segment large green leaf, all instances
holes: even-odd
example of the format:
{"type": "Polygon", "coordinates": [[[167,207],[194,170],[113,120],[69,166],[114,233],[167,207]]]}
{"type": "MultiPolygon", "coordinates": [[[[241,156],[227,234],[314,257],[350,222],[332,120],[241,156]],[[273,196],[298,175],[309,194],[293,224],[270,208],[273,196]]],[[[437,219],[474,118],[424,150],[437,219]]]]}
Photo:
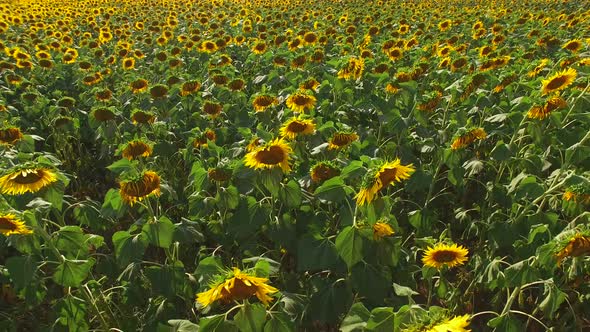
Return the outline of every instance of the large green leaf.
{"type": "Polygon", "coordinates": [[[309,235],[305,235],[298,241],[297,258],[297,270],[302,271],[325,269],[329,269],[335,267],[338,263],[338,254],[334,245],[330,240],[316,236],[316,237],[309,235]]]}
{"type": "Polygon", "coordinates": [[[147,241],[143,233],[132,235],[126,231],[120,231],[113,234],[112,240],[115,248],[115,255],[120,266],[125,266],[130,263],[141,259],[147,247],[147,241]]]}
{"type": "Polygon", "coordinates": [[[241,332],[257,332],[262,331],[264,326],[266,322],[266,310],[262,304],[253,304],[245,303],[234,317],[234,322],[241,332]]]}
{"type": "Polygon", "coordinates": [[[169,248],[172,243],[174,234],[175,228],[174,224],[166,217],[162,217],[156,222],[147,222],[142,228],[142,232],[145,236],[149,243],[155,246],[163,248],[169,248]]]}
{"type": "Polygon", "coordinates": [[[67,259],[60,263],[56,269],[53,275],[53,279],[56,283],[65,287],[79,287],[83,281],[87,278],[90,271],[95,262],[94,258],[91,258],[87,260],[69,260],[67,259]]]}
{"type": "Polygon", "coordinates": [[[366,328],[368,331],[383,332],[392,332],[394,325],[394,321],[395,315],[392,308],[386,307],[382,307],[380,308],[376,308],[371,311],[371,315],[367,323],[366,328]]]}
{"type": "Polygon", "coordinates": [[[6,259],[5,266],[15,287],[18,289],[24,288],[26,286],[32,281],[35,276],[37,269],[37,262],[33,258],[33,256],[13,256],[6,259]]]}
{"type": "Polygon", "coordinates": [[[345,261],[349,268],[350,268],[363,259],[363,253],[364,239],[361,235],[357,228],[352,226],[349,226],[342,230],[336,239],[335,245],[338,252],[341,258],[345,261]]]}

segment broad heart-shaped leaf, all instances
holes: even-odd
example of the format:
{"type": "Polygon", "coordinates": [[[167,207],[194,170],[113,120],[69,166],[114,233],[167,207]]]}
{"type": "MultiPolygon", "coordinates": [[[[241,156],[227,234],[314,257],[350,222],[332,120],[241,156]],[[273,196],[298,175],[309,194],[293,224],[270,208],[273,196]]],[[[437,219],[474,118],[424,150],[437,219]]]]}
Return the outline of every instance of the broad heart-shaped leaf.
{"type": "Polygon", "coordinates": [[[119,218],[125,213],[126,207],[120,195],[119,190],[115,189],[110,189],[105,196],[103,204],[101,209],[101,213],[104,217],[109,218],[119,218]]]}
{"type": "Polygon", "coordinates": [[[353,304],[349,311],[347,315],[342,322],[339,328],[340,332],[359,332],[363,331],[371,314],[361,301],[353,304]]]}
{"type": "Polygon", "coordinates": [[[179,320],[173,319],[175,320],[168,320],[168,324],[172,326],[172,328],[169,332],[198,332],[199,330],[199,326],[187,320],[179,320]]]}
{"type": "Polygon", "coordinates": [[[387,307],[379,307],[375,308],[371,311],[371,315],[367,323],[366,328],[367,331],[384,332],[389,332],[393,331],[395,314],[394,313],[393,308],[387,307]]]}
{"type": "Polygon", "coordinates": [[[58,320],[62,325],[66,326],[68,331],[79,332],[84,332],[89,330],[88,323],[89,320],[87,316],[87,305],[84,300],[78,298],[70,295],[68,295],[59,301],[55,307],[53,307],[56,313],[60,313],[58,320]]]}
{"type": "Polygon", "coordinates": [[[319,187],[314,191],[314,196],[323,201],[334,202],[334,203],[339,202],[346,199],[347,195],[352,194],[352,189],[346,185],[341,177],[337,176],[330,179],[326,181],[319,187]]]}
{"type": "Polygon", "coordinates": [[[209,282],[212,279],[223,271],[223,265],[220,259],[216,257],[211,256],[205,258],[200,261],[194,273],[198,281],[201,286],[206,286],[209,282]]]}
{"type": "Polygon", "coordinates": [[[144,234],[142,233],[132,236],[129,232],[125,231],[120,231],[113,234],[112,240],[115,248],[115,255],[120,266],[126,266],[130,263],[140,259],[143,255],[147,247],[147,241],[144,234]]]}
{"type": "Polygon", "coordinates": [[[63,182],[60,177],[60,180],[47,187],[41,192],[41,196],[42,196],[44,200],[50,203],[57,209],[61,211],[62,208],[64,191],[67,184],[63,182]]]}
{"type": "Polygon", "coordinates": [[[173,298],[176,296],[182,296],[185,285],[185,272],[184,267],[167,265],[165,266],[152,266],[145,268],[144,272],[151,285],[151,289],[155,296],[161,295],[169,298],[173,298]]]}
{"type": "Polygon", "coordinates": [[[132,161],[129,160],[125,158],[123,158],[117,161],[106,167],[109,169],[109,170],[119,175],[125,172],[132,170],[134,166],[132,161]]]}
{"type": "Polygon", "coordinates": [[[335,267],[338,263],[339,258],[335,246],[330,240],[317,236],[305,235],[298,241],[297,258],[297,270],[302,271],[328,269],[335,267]]]}
{"type": "Polygon", "coordinates": [[[538,280],[538,270],[530,264],[529,260],[523,260],[512,265],[505,269],[504,273],[507,287],[512,287],[521,286],[528,283],[538,280]]]}
{"type": "Polygon", "coordinates": [[[225,315],[221,314],[222,315],[217,315],[205,317],[201,318],[199,322],[199,332],[237,332],[238,328],[232,322],[225,320],[225,315]]]}
{"type": "Polygon", "coordinates": [[[69,260],[67,259],[60,264],[56,269],[53,275],[53,279],[56,283],[65,287],[79,287],[81,284],[87,277],[91,269],[95,262],[94,258],[91,258],[87,260],[69,260]]]}
{"type": "Polygon", "coordinates": [[[317,293],[313,294],[311,298],[310,303],[306,311],[309,318],[313,320],[317,320],[328,323],[335,323],[340,321],[342,315],[344,315],[350,307],[353,301],[353,294],[350,286],[346,281],[336,282],[338,283],[328,282],[324,283],[324,287],[320,289],[317,293]]]}
{"type": "Polygon", "coordinates": [[[351,272],[352,286],[358,292],[360,296],[366,297],[369,301],[366,303],[381,305],[383,305],[383,299],[388,297],[388,296],[391,291],[391,273],[388,268],[380,265],[374,266],[361,262],[353,267],[351,272]]]}
{"type": "Polygon", "coordinates": [[[88,245],[84,242],[86,242],[86,236],[83,232],[81,228],[77,226],[64,226],[57,231],[53,235],[53,240],[54,244],[60,251],[60,252],[69,254],[68,256],[80,258],[80,253],[88,253],[88,245]]]}
{"type": "Polygon", "coordinates": [[[215,198],[215,202],[221,207],[228,209],[234,209],[238,207],[239,201],[240,196],[238,190],[235,186],[230,186],[226,188],[221,187],[218,189],[217,194],[215,198]]]}
{"type": "Polygon", "coordinates": [[[149,222],[143,225],[142,232],[146,237],[149,243],[155,246],[163,248],[169,248],[172,243],[175,227],[173,223],[166,217],[162,217],[156,222],[149,222]]]}
{"type": "Polygon", "coordinates": [[[297,208],[301,204],[302,198],[301,190],[299,185],[295,180],[291,180],[285,185],[280,183],[280,188],[278,194],[280,201],[286,206],[290,208],[297,208]]]}
{"type": "Polygon", "coordinates": [[[199,162],[195,162],[192,166],[191,172],[189,178],[191,179],[190,186],[191,184],[196,192],[200,191],[204,189],[207,183],[208,176],[208,172],[199,162]]]}
{"type": "Polygon", "coordinates": [[[266,322],[266,310],[264,306],[260,303],[252,304],[246,303],[239,311],[234,317],[234,324],[238,327],[241,332],[257,332],[262,331],[263,327],[266,322]]]}
{"type": "Polygon", "coordinates": [[[553,318],[555,313],[566,299],[568,295],[562,291],[552,282],[547,282],[545,285],[544,295],[545,293],[547,295],[543,301],[538,305],[544,312],[547,317],[553,318]]]}
{"type": "Polygon", "coordinates": [[[266,322],[264,328],[264,332],[293,332],[297,329],[294,322],[286,313],[275,313],[277,314],[272,314],[272,318],[266,322]]]}
{"type": "Polygon", "coordinates": [[[347,226],[349,227],[344,228],[337,237],[335,242],[336,248],[340,256],[345,262],[350,269],[357,263],[361,261],[363,257],[362,252],[363,251],[364,239],[361,235],[357,228],[352,226],[347,226]]]}
{"type": "Polygon", "coordinates": [[[37,268],[37,263],[33,260],[33,256],[13,256],[6,259],[5,266],[15,287],[18,289],[20,289],[25,287],[34,279],[37,268]]]}

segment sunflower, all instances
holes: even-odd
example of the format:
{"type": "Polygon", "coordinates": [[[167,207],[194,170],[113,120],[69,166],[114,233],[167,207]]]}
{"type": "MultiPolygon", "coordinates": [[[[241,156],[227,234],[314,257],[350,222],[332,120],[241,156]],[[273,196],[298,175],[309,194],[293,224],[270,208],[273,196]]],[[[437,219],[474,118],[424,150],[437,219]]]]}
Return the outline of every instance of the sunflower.
{"type": "Polygon", "coordinates": [[[382,222],[376,222],[373,226],[373,238],[376,239],[380,239],[394,234],[394,232],[392,228],[388,223],[382,222]]]}
{"type": "Polygon", "coordinates": [[[214,119],[220,115],[223,109],[223,106],[219,103],[217,103],[209,101],[205,101],[202,108],[203,112],[209,115],[213,119],[214,119]]]}
{"type": "Polygon", "coordinates": [[[22,139],[23,135],[19,128],[15,127],[8,127],[6,128],[0,128],[0,145],[13,145],[17,142],[22,139]]]}
{"type": "Polygon", "coordinates": [[[277,292],[279,290],[267,284],[268,278],[255,277],[241,271],[237,268],[233,268],[233,272],[222,281],[212,284],[210,289],[204,292],[198,293],[196,299],[202,306],[206,307],[219,300],[226,303],[246,299],[255,295],[263,304],[268,305],[273,299],[269,295],[277,292]]]}
{"type": "Polygon", "coordinates": [[[310,135],[314,133],[316,127],[312,120],[304,119],[300,116],[296,116],[287,121],[280,129],[280,135],[288,139],[294,139],[300,135],[310,135]]]}
{"type": "Polygon", "coordinates": [[[574,236],[572,236],[564,247],[556,253],[556,255],[558,266],[560,265],[562,260],[566,257],[576,257],[584,255],[590,254],[590,237],[577,232],[574,236]]]}
{"type": "Polygon", "coordinates": [[[215,45],[215,42],[208,40],[201,42],[200,50],[201,52],[212,53],[218,50],[216,43],[215,45]]]}
{"type": "Polygon", "coordinates": [[[264,41],[260,41],[256,43],[255,43],[253,47],[252,48],[252,52],[255,54],[259,55],[265,53],[267,49],[267,46],[265,42],[264,41]]]}
{"type": "Polygon", "coordinates": [[[392,95],[397,93],[398,91],[399,93],[400,88],[398,85],[390,83],[388,83],[385,88],[385,92],[392,95]]]}
{"type": "Polygon", "coordinates": [[[564,201],[572,201],[576,203],[585,204],[590,204],[590,187],[583,184],[579,184],[574,186],[569,187],[564,193],[562,197],[564,201]]]}
{"type": "Polygon", "coordinates": [[[454,150],[460,149],[465,147],[472,143],[476,140],[482,140],[486,138],[487,134],[483,128],[474,128],[455,137],[454,141],[451,145],[451,149],[454,150]]]}
{"type": "Polygon", "coordinates": [[[109,101],[112,97],[113,95],[111,90],[107,88],[106,88],[95,93],[95,98],[99,101],[105,102],[109,101]]]}
{"type": "Polygon", "coordinates": [[[122,58],[122,65],[124,70],[130,70],[135,68],[135,58],[133,57],[122,58]]]}
{"type": "Polygon", "coordinates": [[[355,133],[351,132],[337,132],[335,133],[334,133],[329,142],[329,144],[328,149],[332,150],[333,149],[341,149],[349,145],[353,142],[357,140],[358,140],[359,136],[355,133]]]}
{"type": "Polygon", "coordinates": [[[312,95],[307,93],[301,92],[295,92],[288,97],[286,101],[286,105],[293,111],[302,113],[306,110],[311,110],[315,106],[317,99],[312,95]]]}
{"type": "Polygon", "coordinates": [[[354,79],[355,80],[359,79],[362,75],[364,70],[364,66],[365,66],[363,58],[351,57],[345,67],[340,70],[337,75],[338,78],[342,78],[346,80],[354,79]]]}
{"type": "Polygon", "coordinates": [[[133,124],[149,124],[154,123],[156,118],[154,114],[152,112],[136,109],[132,112],[131,119],[133,124]]]}
{"type": "Polygon", "coordinates": [[[444,243],[438,243],[433,247],[429,247],[424,254],[422,261],[424,265],[435,268],[440,269],[445,265],[449,267],[453,267],[457,266],[462,265],[467,261],[468,250],[462,246],[458,246],[457,244],[448,245],[444,243]]]}
{"type": "Polygon", "coordinates": [[[559,91],[564,89],[568,86],[573,83],[577,75],[576,69],[570,68],[557,73],[545,80],[542,80],[542,94],[544,95],[552,92],[559,91]]]}
{"type": "Polygon", "coordinates": [[[208,146],[208,141],[212,141],[213,142],[215,141],[217,137],[216,133],[212,130],[211,129],[207,129],[204,133],[200,133],[198,136],[193,139],[192,144],[193,148],[198,149],[202,147],[204,148],[208,146]]]}
{"type": "Polygon", "coordinates": [[[227,168],[219,167],[215,167],[217,168],[212,168],[208,170],[208,178],[213,181],[218,182],[224,182],[230,180],[232,175],[232,170],[227,168]]]}
{"type": "Polygon", "coordinates": [[[578,39],[574,39],[565,43],[562,48],[570,51],[573,53],[577,53],[583,45],[582,41],[578,39]]]}
{"type": "Polygon", "coordinates": [[[26,227],[25,223],[17,218],[14,214],[2,214],[0,217],[0,233],[4,235],[4,236],[8,236],[14,234],[28,235],[33,233],[33,231],[26,227]]]}
{"type": "Polygon", "coordinates": [[[559,96],[557,95],[552,97],[548,100],[544,106],[534,105],[527,113],[527,117],[529,118],[542,120],[548,117],[553,111],[567,107],[567,102],[559,96]]]}
{"type": "Polygon", "coordinates": [[[132,206],[136,203],[146,198],[151,195],[160,196],[160,177],[155,171],[145,171],[143,174],[133,179],[126,181],[122,181],[120,184],[120,195],[125,202],[132,206]]]}
{"type": "Polygon", "coordinates": [[[425,332],[450,332],[448,331],[457,332],[469,332],[472,330],[465,329],[469,326],[469,322],[470,316],[468,315],[464,315],[462,316],[457,316],[451,319],[447,319],[438,323],[430,328],[425,332]]]}
{"type": "Polygon", "coordinates": [[[200,82],[196,81],[188,81],[183,83],[181,88],[180,95],[182,96],[186,96],[195,92],[200,89],[201,85],[200,82]]]}
{"type": "Polygon", "coordinates": [[[162,84],[156,84],[150,88],[150,95],[151,95],[153,99],[163,99],[167,97],[168,93],[168,88],[166,85],[162,84]]]}
{"type": "Polygon", "coordinates": [[[328,161],[322,161],[317,163],[311,168],[310,172],[310,176],[313,182],[319,183],[325,181],[334,177],[340,175],[341,171],[330,162],[328,161]]]}
{"type": "Polygon", "coordinates": [[[258,137],[254,136],[250,141],[246,148],[247,152],[251,152],[255,150],[259,147],[262,142],[262,140],[258,137]]]}
{"type": "Polygon", "coordinates": [[[256,112],[262,112],[266,110],[266,109],[270,107],[278,104],[278,100],[276,97],[269,95],[258,95],[260,96],[256,96],[252,102],[252,104],[256,112]]]}
{"type": "Polygon", "coordinates": [[[289,159],[293,149],[281,138],[276,138],[274,140],[256,148],[245,155],[245,165],[255,169],[270,169],[280,167],[284,173],[290,172],[289,159]]]}
{"type": "Polygon", "coordinates": [[[241,91],[245,89],[246,85],[245,81],[242,79],[238,79],[235,79],[230,82],[229,81],[228,88],[232,91],[241,91]]]}
{"type": "Polygon", "coordinates": [[[142,157],[148,157],[152,154],[153,150],[152,145],[141,140],[136,139],[127,143],[124,147],[121,152],[123,157],[129,160],[136,159],[141,156],[142,157]]]}
{"type": "Polygon", "coordinates": [[[361,206],[370,203],[374,201],[379,191],[389,185],[408,179],[415,170],[413,164],[402,165],[400,159],[397,158],[393,161],[383,163],[378,170],[374,171],[368,173],[361,188],[355,197],[357,205],[361,206]]]}
{"type": "Polygon", "coordinates": [[[116,115],[111,109],[104,107],[97,107],[99,108],[94,108],[91,113],[94,119],[100,122],[105,122],[114,119],[116,115]]]}
{"type": "Polygon", "coordinates": [[[57,181],[57,174],[51,169],[39,167],[32,167],[30,168],[16,168],[9,173],[1,177],[0,178],[0,190],[3,194],[16,195],[20,195],[28,192],[35,193],[57,181]]]}

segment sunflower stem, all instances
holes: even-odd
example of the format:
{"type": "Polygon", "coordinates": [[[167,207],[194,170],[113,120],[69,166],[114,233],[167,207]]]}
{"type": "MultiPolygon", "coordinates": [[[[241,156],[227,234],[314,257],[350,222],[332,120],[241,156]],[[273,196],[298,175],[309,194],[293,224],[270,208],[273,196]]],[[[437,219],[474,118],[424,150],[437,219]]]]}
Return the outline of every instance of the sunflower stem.
{"type": "Polygon", "coordinates": [[[500,315],[501,316],[503,316],[509,313],[510,311],[510,309],[514,301],[518,296],[521,290],[521,286],[518,286],[514,288],[513,291],[507,300],[507,301],[500,315]]]}

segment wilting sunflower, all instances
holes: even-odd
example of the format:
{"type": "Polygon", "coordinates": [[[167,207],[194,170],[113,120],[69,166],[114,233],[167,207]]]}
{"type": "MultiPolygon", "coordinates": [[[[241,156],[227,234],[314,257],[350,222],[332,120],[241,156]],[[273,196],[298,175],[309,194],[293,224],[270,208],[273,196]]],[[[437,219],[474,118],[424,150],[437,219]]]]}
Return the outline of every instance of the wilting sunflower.
{"type": "Polygon", "coordinates": [[[234,91],[241,91],[245,89],[246,85],[244,80],[240,79],[234,79],[228,83],[228,86],[229,90],[234,91]]]}
{"type": "Polygon", "coordinates": [[[160,177],[155,171],[145,171],[142,175],[130,180],[120,182],[120,195],[125,202],[132,206],[136,203],[145,199],[151,195],[160,196],[160,177]]]}
{"type": "Polygon", "coordinates": [[[373,238],[376,239],[380,239],[394,234],[394,232],[392,228],[388,223],[382,222],[376,222],[373,226],[373,238]]]}
{"type": "Polygon", "coordinates": [[[35,193],[57,181],[57,174],[51,169],[40,167],[32,167],[30,168],[17,168],[0,178],[0,189],[3,194],[14,195],[20,195],[28,192],[35,193]]]}
{"type": "Polygon", "coordinates": [[[576,233],[575,235],[570,238],[565,246],[556,253],[556,255],[558,266],[562,263],[560,262],[567,257],[576,257],[584,255],[590,254],[590,236],[584,235],[580,233],[576,233]]]}
{"type": "Polygon", "coordinates": [[[222,280],[213,283],[210,289],[204,292],[198,293],[196,299],[202,306],[206,307],[219,300],[223,302],[228,303],[235,301],[243,300],[255,295],[264,305],[268,305],[273,299],[269,295],[277,292],[279,290],[267,284],[268,280],[267,278],[256,277],[243,272],[237,268],[233,268],[233,271],[222,280]]]}
{"type": "Polygon", "coordinates": [[[328,150],[329,148],[330,150],[337,149],[341,149],[349,145],[353,142],[357,140],[358,140],[359,136],[356,133],[352,132],[337,132],[335,133],[334,133],[329,142],[328,150]]]}
{"type": "Polygon", "coordinates": [[[357,205],[361,206],[370,203],[375,200],[378,192],[382,189],[391,184],[395,184],[395,182],[400,182],[403,180],[408,179],[415,170],[413,164],[402,165],[400,159],[396,158],[394,161],[382,163],[379,169],[371,171],[365,177],[361,188],[355,197],[357,205]]]}
{"type": "Polygon", "coordinates": [[[534,105],[527,113],[527,117],[529,118],[542,120],[546,118],[554,111],[558,109],[564,108],[567,106],[567,102],[559,96],[557,95],[552,97],[548,100],[544,106],[534,105]]]}
{"type": "Polygon", "coordinates": [[[486,138],[487,134],[483,128],[475,128],[468,131],[464,131],[457,136],[455,138],[451,146],[451,150],[455,150],[463,148],[471,144],[476,140],[482,140],[486,138]]]}
{"type": "Polygon", "coordinates": [[[590,186],[583,184],[579,184],[570,187],[565,191],[562,197],[564,201],[572,201],[576,203],[583,204],[590,204],[590,186]]]}
{"type": "Polygon", "coordinates": [[[313,121],[309,119],[305,119],[300,116],[296,116],[287,121],[283,125],[280,129],[280,135],[288,139],[294,139],[300,135],[310,135],[314,133],[316,127],[313,121]]]}
{"type": "Polygon", "coordinates": [[[200,82],[196,81],[187,81],[182,84],[181,90],[180,92],[181,96],[186,96],[190,94],[195,93],[201,86],[200,82]]]}
{"type": "Polygon", "coordinates": [[[33,231],[26,227],[23,221],[19,220],[14,214],[2,214],[0,217],[0,233],[4,235],[4,236],[8,236],[14,234],[28,235],[33,233],[33,231]]]}
{"type": "Polygon", "coordinates": [[[547,79],[542,80],[542,86],[541,90],[543,95],[562,90],[568,86],[573,83],[577,75],[576,69],[571,68],[562,71],[555,74],[547,79]]]}
{"type": "Polygon", "coordinates": [[[230,180],[232,176],[232,169],[223,167],[215,167],[217,168],[212,168],[208,170],[208,178],[213,181],[221,183],[230,180]]]}
{"type": "Polygon", "coordinates": [[[217,103],[209,101],[205,101],[202,108],[203,112],[210,116],[213,120],[214,119],[220,115],[223,109],[223,106],[219,103],[217,103]]]}
{"type": "Polygon", "coordinates": [[[22,139],[23,135],[19,128],[15,127],[8,127],[4,128],[0,128],[0,145],[13,145],[22,139]]]}
{"type": "Polygon", "coordinates": [[[429,247],[424,254],[422,261],[425,266],[434,267],[432,268],[440,269],[444,266],[453,267],[457,266],[462,265],[467,261],[468,250],[462,246],[458,246],[457,244],[448,245],[444,243],[438,243],[433,247],[429,247]]]}
{"type": "Polygon", "coordinates": [[[92,117],[96,120],[100,122],[105,122],[114,119],[116,115],[111,109],[104,107],[97,107],[99,108],[94,108],[91,113],[92,117]]]}
{"type": "Polygon", "coordinates": [[[95,98],[99,101],[105,102],[109,101],[112,97],[113,95],[111,90],[107,88],[106,88],[95,93],[95,98]]]}
{"type": "Polygon", "coordinates": [[[150,88],[150,95],[151,95],[153,99],[163,99],[167,97],[168,95],[168,91],[169,91],[167,86],[163,84],[156,84],[150,88]]]}
{"type": "Polygon", "coordinates": [[[470,315],[464,315],[462,316],[456,316],[451,319],[448,318],[444,320],[429,328],[426,332],[450,332],[448,331],[457,332],[470,332],[471,330],[466,329],[469,325],[470,315]]]}
{"type": "Polygon", "coordinates": [[[301,92],[295,92],[288,97],[286,101],[287,107],[293,111],[302,113],[306,110],[310,110],[316,105],[317,99],[312,95],[307,93],[301,92]]]}
{"type": "Polygon", "coordinates": [[[252,104],[256,112],[261,112],[265,111],[268,107],[274,106],[278,104],[278,100],[276,97],[269,95],[258,95],[260,96],[256,96],[252,102],[252,104]]]}
{"type": "Polygon", "coordinates": [[[156,118],[154,114],[152,112],[140,110],[141,109],[136,109],[132,112],[131,119],[133,124],[150,124],[154,123],[156,118]]]}
{"type": "Polygon", "coordinates": [[[310,176],[313,182],[319,183],[327,180],[336,176],[340,175],[341,171],[330,161],[322,161],[317,163],[311,168],[310,172],[310,176]]]}
{"type": "Polygon", "coordinates": [[[276,138],[274,140],[256,148],[245,155],[245,165],[254,169],[270,169],[280,167],[284,173],[290,172],[289,159],[293,149],[281,138],[276,138]]]}
{"type": "Polygon", "coordinates": [[[137,139],[131,141],[126,144],[121,151],[123,157],[129,160],[136,159],[141,156],[142,157],[148,157],[152,154],[153,150],[152,145],[142,140],[137,139]]]}

